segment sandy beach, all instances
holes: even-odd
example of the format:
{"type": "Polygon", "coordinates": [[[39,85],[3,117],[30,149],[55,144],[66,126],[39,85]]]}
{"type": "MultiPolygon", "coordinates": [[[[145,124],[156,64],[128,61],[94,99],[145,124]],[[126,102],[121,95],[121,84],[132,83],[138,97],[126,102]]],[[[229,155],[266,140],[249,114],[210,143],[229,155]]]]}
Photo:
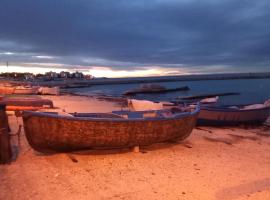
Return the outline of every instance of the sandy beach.
{"type": "MultiPolygon", "coordinates": [[[[117,150],[82,151],[82,152],[50,154],[42,154],[35,151],[30,147],[23,132],[18,156],[10,165],[0,165],[0,199],[6,200],[17,199],[96,199],[175,199],[193,200],[232,199],[242,200],[247,199],[270,199],[270,129],[262,126],[253,128],[239,127],[226,127],[222,128],[204,127],[195,128],[189,138],[183,142],[163,143],[141,148],[138,154],[129,149],[117,150]]],[[[123,108],[119,104],[107,101],[100,101],[94,98],[77,96],[43,96],[52,100],[57,108],[51,111],[82,112],[107,112],[123,108]]],[[[13,112],[9,112],[9,122],[13,133],[17,132],[18,125],[22,124],[21,118],[16,118],[13,112]]],[[[12,140],[14,146],[18,144],[15,136],[12,140]]]]}

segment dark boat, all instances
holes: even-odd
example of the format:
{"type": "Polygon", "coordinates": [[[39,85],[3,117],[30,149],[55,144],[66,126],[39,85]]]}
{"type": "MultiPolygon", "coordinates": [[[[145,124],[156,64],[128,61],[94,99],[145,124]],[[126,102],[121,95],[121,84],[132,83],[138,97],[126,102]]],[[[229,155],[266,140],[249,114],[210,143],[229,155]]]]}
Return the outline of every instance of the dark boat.
{"type": "Polygon", "coordinates": [[[12,157],[12,153],[10,141],[10,136],[9,131],[10,131],[8,123],[8,118],[6,113],[5,106],[4,104],[0,104],[0,164],[6,164],[10,162],[12,157]]]}
{"type": "Polygon", "coordinates": [[[143,84],[138,88],[132,89],[127,91],[122,94],[127,95],[133,95],[145,93],[163,93],[170,92],[181,91],[185,91],[189,90],[189,87],[187,86],[175,88],[167,88],[163,86],[156,84],[143,84]]]}
{"type": "Polygon", "coordinates": [[[15,88],[13,94],[24,94],[33,95],[38,93],[38,91],[39,87],[23,86],[18,86],[16,87],[15,88]]]}
{"type": "Polygon", "coordinates": [[[267,101],[263,104],[258,104],[243,106],[208,106],[202,105],[201,110],[199,114],[197,125],[216,126],[228,125],[251,124],[260,124],[264,122],[269,117],[270,113],[270,105],[269,101],[267,101]]]}
{"type": "Polygon", "coordinates": [[[200,100],[208,98],[212,98],[218,96],[218,97],[223,96],[239,95],[241,94],[237,92],[226,92],[224,93],[217,93],[207,94],[197,95],[191,96],[179,97],[179,99],[185,100],[189,100],[193,101],[196,100],[200,100]]]}
{"type": "Polygon", "coordinates": [[[1,104],[0,102],[0,130],[5,129],[9,130],[8,121],[8,119],[6,113],[6,106],[5,104],[1,104]]]}
{"type": "Polygon", "coordinates": [[[53,108],[53,103],[51,100],[47,99],[34,98],[16,97],[3,97],[0,99],[0,103],[2,103],[6,105],[6,110],[12,111],[17,110],[36,110],[42,108],[53,108]]]}
{"type": "Polygon", "coordinates": [[[87,149],[108,149],[150,145],[156,143],[177,139],[184,139],[190,135],[194,126],[196,125],[197,118],[200,108],[199,104],[194,107],[187,108],[184,112],[178,108],[155,111],[134,112],[126,111],[121,111],[117,113],[76,113],[71,116],[62,116],[55,114],[27,111],[23,111],[23,120],[26,137],[31,147],[37,151],[43,152],[58,151],[62,152],[87,149]]]}

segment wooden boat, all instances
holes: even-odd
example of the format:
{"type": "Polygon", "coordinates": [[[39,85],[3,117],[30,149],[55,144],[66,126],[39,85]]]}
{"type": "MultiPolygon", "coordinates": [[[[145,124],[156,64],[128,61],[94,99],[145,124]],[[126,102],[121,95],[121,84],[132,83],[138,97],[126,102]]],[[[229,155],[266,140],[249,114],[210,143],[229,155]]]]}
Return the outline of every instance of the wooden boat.
{"type": "Polygon", "coordinates": [[[140,112],[120,111],[117,113],[86,113],[82,114],[76,113],[71,116],[65,116],[54,114],[36,112],[28,111],[24,111],[22,115],[26,137],[32,148],[40,152],[61,151],[70,151],[86,149],[104,149],[123,148],[135,146],[143,146],[176,139],[184,139],[189,136],[196,123],[198,114],[200,109],[199,104],[194,107],[187,108],[184,112],[180,109],[165,110],[140,112]]]}
{"type": "Polygon", "coordinates": [[[4,104],[0,104],[0,164],[6,164],[10,162],[12,157],[12,153],[11,149],[10,140],[9,130],[8,119],[7,114],[6,116],[5,105],[4,104]]]}
{"type": "Polygon", "coordinates": [[[186,100],[200,100],[208,98],[211,98],[219,96],[227,96],[236,95],[240,95],[240,93],[236,92],[228,92],[224,93],[218,93],[206,94],[191,96],[179,97],[179,99],[186,100]]]}
{"type": "Polygon", "coordinates": [[[130,90],[129,90],[123,93],[125,95],[132,95],[144,93],[162,93],[178,91],[185,91],[189,90],[189,87],[187,86],[176,88],[166,88],[166,87],[155,84],[144,84],[139,87],[141,88],[137,88],[130,90]]]}
{"type": "Polygon", "coordinates": [[[39,87],[33,87],[21,86],[17,86],[14,91],[13,94],[37,94],[39,89],[39,87]]]}
{"type": "Polygon", "coordinates": [[[1,103],[0,104],[0,129],[5,129],[9,130],[8,125],[8,119],[6,113],[6,105],[1,103]]]}
{"type": "Polygon", "coordinates": [[[2,103],[6,104],[6,110],[10,111],[19,110],[36,110],[42,108],[53,108],[53,103],[51,100],[47,99],[32,98],[14,97],[3,97],[0,101],[0,103],[2,103]]]}
{"type": "Polygon", "coordinates": [[[10,87],[4,86],[0,86],[0,94],[13,94],[14,93],[15,87],[8,86],[10,87]]]}
{"type": "Polygon", "coordinates": [[[216,97],[205,98],[201,100],[200,101],[201,104],[214,104],[218,102],[219,98],[219,96],[214,96],[216,97]]]}
{"type": "Polygon", "coordinates": [[[243,106],[202,106],[199,114],[198,121],[197,125],[211,125],[215,126],[228,125],[251,124],[260,124],[264,122],[269,117],[270,113],[270,101],[269,103],[265,102],[264,104],[258,104],[243,106]]]}
{"type": "Polygon", "coordinates": [[[40,87],[38,90],[38,94],[45,95],[58,95],[60,94],[60,90],[59,87],[40,87]]]}

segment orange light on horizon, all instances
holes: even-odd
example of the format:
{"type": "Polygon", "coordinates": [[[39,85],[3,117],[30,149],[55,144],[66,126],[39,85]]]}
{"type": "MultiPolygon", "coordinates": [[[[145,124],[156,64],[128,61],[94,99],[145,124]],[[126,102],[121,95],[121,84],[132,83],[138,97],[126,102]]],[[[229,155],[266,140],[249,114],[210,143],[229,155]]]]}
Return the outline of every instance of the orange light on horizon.
{"type": "Polygon", "coordinates": [[[107,77],[111,78],[130,77],[136,77],[157,76],[175,75],[179,75],[190,74],[184,69],[166,68],[162,68],[157,66],[145,67],[141,69],[131,70],[114,70],[113,68],[107,67],[100,67],[96,66],[82,67],[73,69],[65,68],[58,68],[62,65],[58,64],[60,65],[54,68],[50,67],[33,67],[27,66],[29,67],[21,66],[8,66],[0,65],[0,73],[7,72],[18,72],[20,73],[27,72],[35,74],[39,74],[39,73],[43,74],[47,72],[52,71],[59,73],[62,71],[67,71],[71,72],[76,71],[83,71],[84,74],[90,74],[95,77],[107,77]]]}

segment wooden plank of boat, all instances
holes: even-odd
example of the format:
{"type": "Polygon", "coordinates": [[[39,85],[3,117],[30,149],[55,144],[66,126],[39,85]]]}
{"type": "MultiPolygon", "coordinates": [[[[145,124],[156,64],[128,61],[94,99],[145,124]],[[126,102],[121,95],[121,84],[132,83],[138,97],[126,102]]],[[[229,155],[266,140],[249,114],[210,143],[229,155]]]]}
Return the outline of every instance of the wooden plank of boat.
{"type": "Polygon", "coordinates": [[[150,89],[146,88],[148,89],[141,88],[127,91],[122,94],[127,95],[131,95],[145,93],[164,93],[178,91],[185,91],[189,90],[189,87],[187,86],[183,86],[185,87],[172,88],[168,89],[164,88],[154,88],[150,89]]]}
{"type": "Polygon", "coordinates": [[[143,146],[175,139],[184,139],[189,136],[196,123],[198,114],[200,109],[198,104],[191,112],[179,112],[167,117],[162,116],[163,112],[162,110],[156,117],[151,116],[148,112],[144,119],[144,112],[141,112],[141,117],[137,115],[136,118],[132,118],[134,112],[129,112],[128,117],[116,115],[112,113],[108,114],[96,114],[77,114],[74,116],[61,116],[53,114],[43,113],[28,111],[23,111],[23,120],[26,137],[31,147],[40,152],[57,151],[70,151],[86,149],[102,149],[123,148],[137,146],[143,146]]]}
{"type": "Polygon", "coordinates": [[[270,106],[267,106],[263,108],[251,109],[241,109],[225,107],[209,106],[202,106],[201,110],[199,114],[197,125],[210,126],[236,125],[243,124],[261,124],[269,117],[270,113],[270,106]]]}
{"type": "Polygon", "coordinates": [[[40,110],[46,108],[46,107],[29,106],[6,106],[6,110],[9,111],[22,111],[26,110],[35,111],[40,110]]]}
{"type": "Polygon", "coordinates": [[[240,93],[236,92],[228,92],[224,93],[214,93],[210,94],[196,95],[192,96],[180,97],[180,99],[185,100],[194,100],[208,98],[219,96],[225,96],[236,95],[240,95],[240,93]]]}

